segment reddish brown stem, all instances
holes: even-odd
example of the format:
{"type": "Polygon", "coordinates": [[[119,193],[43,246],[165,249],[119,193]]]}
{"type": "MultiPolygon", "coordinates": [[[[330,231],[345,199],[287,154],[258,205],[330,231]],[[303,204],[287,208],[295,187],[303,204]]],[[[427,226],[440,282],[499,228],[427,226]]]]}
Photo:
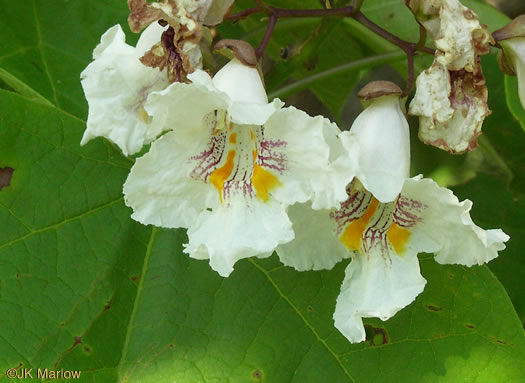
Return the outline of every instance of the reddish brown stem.
{"type": "Polygon", "coordinates": [[[273,14],[271,16],[270,14],[268,26],[264,36],[259,46],[256,51],[256,55],[257,59],[260,59],[263,55],[266,47],[270,39],[274,29],[277,21],[277,17],[273,14]]]}
{"type": "Polygon", "coordinates": [[[405,89],[402,94],[403,98],[409,95],[412,90],[413,89],[415,76],[414,75],[414,50],[408,50],[410,51],[406,51],[408,67],[407,65],[407,81],[405,89]]]}
{"type": "MultiPolygon", "coordinates": [[[[230,15],[225,19],[236,22],[245,18],[252,14],[259,13],[265,13],[269,16],[275,16],[275,23],[280,18],[298,18],[321,17],[352,17],[358,22],[386,40],[399,47],[406,52],[413,51],[411,52],[419,51],[430,54],[435,54],[433,49],[403,40],[382,28],[370,20],[361,12],[354,13],[351,5],[346,7],[326,9],[290,9],[271,7],[264,8],[260,7],[256,7],[250,8],[236,14],[230,15]]],[[[274,24],[270,32],[273,31],[274,24]]]]}
{"type": "Polygon", "coordinates": [[[255,13],[259,13],[263,11],[258,7],[252,7],[235,14],[229,15],[224,18],[225,21],[231,21],[234,23],[244,19],[250,15],[255,13]]]}

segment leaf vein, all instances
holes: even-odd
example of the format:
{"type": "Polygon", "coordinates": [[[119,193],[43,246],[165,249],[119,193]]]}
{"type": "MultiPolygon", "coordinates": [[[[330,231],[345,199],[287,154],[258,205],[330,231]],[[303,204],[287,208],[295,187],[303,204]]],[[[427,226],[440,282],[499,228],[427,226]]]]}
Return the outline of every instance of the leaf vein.
{"type": "Polygon", "coordinates": [[[140,302],[141,297],[146,274],[151,254],[157,231],[157,227],[152,227],[151,235],[147,247],[142,270],[139,283],[137,287],[137,295],[136,295],[133,307],[127,327],[125,340],[122,352],[121,358],[116,368],[117,370],[118,382],[122,382],[128,380],[123,378],[123,369],[126,359],[131,337],[133,326],[140,302]]]}
{"type": "Polygon", "coordinates": [[[60,222],[38,229],[32,231],[28,233],[23,236],[19,237],[1,245],[0,246],[0,250],[11,246],[21,241],[23,241],[34,235],[50,230],[56,229],[66,224],[80,219],[88,215],[99,211],[109,207],[118,202],[122,201],[123,197],[122,196],[117,199],[84,212],[78,215],[65,219],[60,222]]]}
{"type": "Polygon", "coordinates": [[[33,6],[33,10],[35,22],[35,26],[37,35],[38,45],[37,45],[42,61],[46,75],[49,81],[55,103],[55,105],[59,106],[56,87],[55,87],[49,68],[43,49],[43,41],[41,32],[41,28],[37,12],[36,2],[33,0],[32,2],[33,6]]]}
{"type": "Polygon", "coordinates": [[[263,273],[281,297],[296,313],[302,320],[309,329],[310,329],[317,339],[326,349],[333,357],[339,365],[345,374],[350,380],[353,383],[355,382],[351,375],[341,361],[338,355],[331,349],[323,338],[321,338],[313,326],[308,322],[304,316],[285,294],[284,294],[280,288],[266,270],[263,268],[256,262],[252,259],[248,259],[259,271],[263,273]]]}

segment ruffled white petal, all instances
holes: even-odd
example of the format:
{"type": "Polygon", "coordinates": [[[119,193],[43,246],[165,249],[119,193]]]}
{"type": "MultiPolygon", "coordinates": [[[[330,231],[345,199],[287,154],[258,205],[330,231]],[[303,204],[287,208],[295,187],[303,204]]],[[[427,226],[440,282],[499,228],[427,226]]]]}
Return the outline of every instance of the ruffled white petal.
{"type": "Polygon", "coordinates": [[[282,186],[272,192],[273,197],[282,202],[289,204],[311,200],[313,209],[322,209],[331,208],[347,198],[346,191],[346,186],[353,177],[353,163],[347,161],[337,135],[340,131],[337,126],[321,116],[311,117],[305,113],[293,107],[289,107],[276,111],[264,126],[265,139],[271,147],[276,156],[286,157],[285,168],[279,175],[282,186]]]}
{"type": "Polygon", "coordinates": [[[405,179],[409,176],[410,156],[410,141],[408,124],[399,104],[399,97],[395,95],[382,97],[375,100],[357,117],[352,126],[350,132],[344,132],[339,136],[347,152],[350,163],[356,164],[356,176],[365,187],[369,191],[381,202],[386,203],[394,200],[400,192],[405,179]]]}
{"type": "Polygon", "coordinates": [[[151,117],[145,112],[144,107],[147,97],[151,92],[165,88],[169,84],[166,73],[144,66],[139,60],[148,44],[156,39],[152,36],[156,35],[159,42],[162,29],[157,24],[153,24],[144,31],[145,36],[140,49],[133,48],[125,43],[125,37],[120,26],[116,25],[108,30],[101,38],[101,42],[94,50],[94,60],[81,74],[81,81],[89,106],[89,111],[86,130],[81,141],[82,146],[95,137],[102,136],[117,144],[126,155],[138,152],[144,144],[151,142],[161,132],[152,128],[151,117]]]}
{"type": "Polygon", "coordinates": [[[412,230],[412,236],[410,244],[420,251],[436,252],[435,260],[442,264],[459,264],[469,266],[482,264],[490,261],[498,256],[498,251],[505,249],[505,243],[510,238],[501,230],[484,230],[473,223],[469,213],[473,203],[468,200],[460,202],[454,194],[448,189],[440,187],[432,180],[415,177],[406,181],[401,195],[420,202],[427,207],[419,213],[420,220],[412,230]]]}
{"type": "Polygon", "coordinates": [[[101,57],[101,55],[108,50],[117,54],[119,53],[124,55],[133,53],[133,48],[125,43],[125,35],[120,25],[115,25],[108,29],[101,37],[100,43],[96,46],[93,52],[93,57],[95,60],[101,57]]]}
{"type": "Polygon", "coordinates": [[[189,162],[189,158],[205,149],[209,138],[208,134],[202,129],[186,129],[182,128],[175,132],[169,132],[153,143],[149,152],[136,161],[124,185],[125,204],[133,209],[132,218],[141,223],[170,228],[188,227],[194,223],[200,213],[208,207],[216,207],[219,203],[219,199],[215,190],[199,180],[195,180],[189,177],[189,173],[193,170],[194,165],[189,162]]]}
{"type": "Polygon", "coordinates": [[[279,246],[276,251],[282,263],[295,268],[300,271],[330,269],[337,263],[342,260],[351,256],[351,254],[337,238],[335,232],[337,228],[337,224],[334,220],[330,218],[330,210],[313,210],[309,203],[301,204],[299,203],[289,207],[288,214],[292,222],[295,235],[295,239],[288,243],[279,246]]]}
{"type": "Polygon", "coordinates": [[[362,318],[375,317],[385,320],[390,318],[403,308],[410,304],[423,290],[426,282],[420,273],[419,261],[416,255],[407,253],[401,257],[394,254],[388,259],[383,258],[380,254],[375,253],[367,256],[357,254],[346,268],[344,280],[338,297],[334,314],[335,327],[352,343],[360,342],[365,340],[365,331],[362,318]]]}
{"type": "Polygon", "coordinates": [[[189,226],[188,233],[189,242],[184,251],[195,259],[210,259],[210,266],[222,276],[227,277],[233,270],[233,266],[238,260],[254,256],[269,256],[274,249],[279,245],[290,241],[295,237],[284,206],[274,201],[269,201],[264,203],[253,200],[249,201],[240,196],[231,199],[228,204],[221,205],[211,211],[204,210],[193,225],[189,226]]]}

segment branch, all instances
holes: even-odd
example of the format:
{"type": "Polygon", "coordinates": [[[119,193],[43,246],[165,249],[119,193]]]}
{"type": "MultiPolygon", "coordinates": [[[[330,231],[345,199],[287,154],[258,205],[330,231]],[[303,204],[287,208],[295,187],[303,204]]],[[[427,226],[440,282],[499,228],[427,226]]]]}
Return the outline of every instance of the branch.
{"type": "Polygon", "coordinates": [[[412,43],[404,40],[396,36],[382,28],[367,18],[364,14],[353,7],[349,6],[339,8],[323,9],[289,9],[266,6],[262,0],[255,0],[259,4],[263,3],[265,7],[259,6],[247,9],[239,13],[227,16],[226,20],[237,22],[253,14],[262,13],[275,17],[276,21],[281,18],[301,18],[324,17],[351,17],[366,27],[386,40],[399,47],[406,52],[411,51],[419,51],[434,55],[434,49],[424,46],[424,42],[412,43]]]}
{"type": "Polygon", "coordinates": [[[269,18],[269,23],[267,29],[263,38],[259,46],[256,51],[256,55],[257,59],[260,59],[263,55],[266,47],[270,39],[274,29],[277,21],[277,17],[276,16],[272,14],[269,18]]]}

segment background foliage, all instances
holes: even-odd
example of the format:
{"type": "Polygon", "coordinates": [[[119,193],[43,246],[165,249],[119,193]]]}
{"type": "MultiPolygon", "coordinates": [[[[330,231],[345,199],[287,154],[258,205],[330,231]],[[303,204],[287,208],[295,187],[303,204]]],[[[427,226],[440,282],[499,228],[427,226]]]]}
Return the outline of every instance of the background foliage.
{"type": "MultiPolygon", "coordinates": [[[[483,267],[439,266],[429,254],[421,256],[422,272],[429,284],[416,301],[389,321],[366,320],[367,342],[351,346],[333,326],[332,315],[346,262],[327,272],[296,272],[280,264],[276,258],[242,260],[228,279],[220,278],[205,262],[190,259],[180,251],[186,239],[184,230],[164,230],[141,225],[130,219],[131,210],[123,205],[122,185],[133,162],[102,138],[80,148],[88,108],[79,81],[79,74],[91,60],[91,53],[102,33],[117,22],[124,26],[130,43],[137,41],[126,26],[127,10],[124,0],[0,0],[0,168],[14,168],[11,184],[0,189],[0,380],[7,368],[51,368],[82,371],[82,382],[382,382],[525,382],[524,288],[525,262],[525,151],[524,112],[518,102],[515,79],[503,79],[492,54],[483,58],[493,113],[486,121],[479,151],[454,157],[421,144],[413,137],[413,174],[423,172],[445,185],[454,185],[459,197],[474,200],[473,219],[484,228],[502,227],[512,238],[498,259],[483,267]]],[[[354,90],[373,78],[390,78],[401,84],[406,73],[404,57],[399,50],[347,19],[280,20],[268,49],[265,67],[268,92],[306,109],[310,114],[323,113],[347,128],[360,109],[354,90]]],[[[418,29],[402,0],[366,0],[362,12],[386,29],[410,41],[418,29]]],[[[266,21],[255,15],[235,25],[225,23],[218,28],[218,36],[246,39],[256,45],[264,33],[266,21]]],[[[492,30],[505,25],[507,18],[483,3],[464,0],[492,30]]],[[[270,4],[288,7],[320,7],[317,0],[271,0],[270,4]]],[[[236,10],[252,6],[249,0],[237,0],[236,10]]],[[[429,57],[417,60],[418,71],[429,64],[429,57]]],[[[209,56],[210,67],[220,66],[220,59],[209,56]]]]}

